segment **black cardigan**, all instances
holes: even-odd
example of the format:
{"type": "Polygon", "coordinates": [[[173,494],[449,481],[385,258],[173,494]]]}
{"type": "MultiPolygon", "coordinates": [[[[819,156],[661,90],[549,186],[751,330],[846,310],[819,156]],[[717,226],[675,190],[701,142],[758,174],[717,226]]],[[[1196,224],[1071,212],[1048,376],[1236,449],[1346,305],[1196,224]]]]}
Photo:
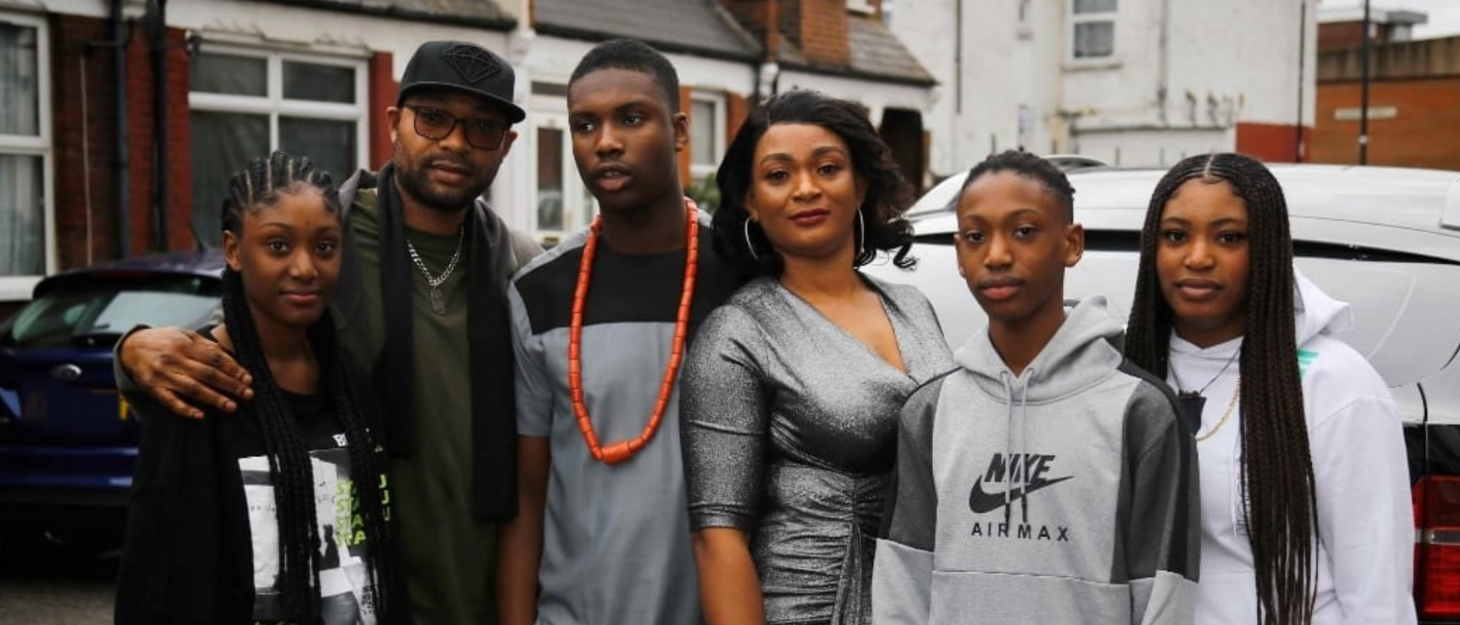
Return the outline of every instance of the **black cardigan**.
{"type": "MultiPolygon", "coordinates": [[[[237,414],[221,414],[211,410],[203,420],[178,418],[144,393],[126,394],[137,418],[143,423],[138,458],[128,505],[128,518],[119,573],[114,617],[117,625],[225,624],[252,625],[254,608],[253,547],[247,505],[238,458],[264,454],[263,435],[251,402],[242,403],[237,414]]],[[[358,384],[350,384],[354,404],[372,427],[379,423],[375,402],[358,384]]]]}

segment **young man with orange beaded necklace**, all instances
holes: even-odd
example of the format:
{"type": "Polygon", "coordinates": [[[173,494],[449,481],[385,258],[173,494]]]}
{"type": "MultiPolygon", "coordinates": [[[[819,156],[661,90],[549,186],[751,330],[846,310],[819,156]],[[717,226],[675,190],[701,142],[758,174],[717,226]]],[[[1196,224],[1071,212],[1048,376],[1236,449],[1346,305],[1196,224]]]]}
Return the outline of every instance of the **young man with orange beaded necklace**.
{"type": "Polygon", "coordinates": [[[688,119],[680,111],[678,77],[668,59],[643,43],[619,39],[596,46],[581,60],[568,85],[569,124],[576,167],[601,208],[593,225],[522,268],[509,290],[515,354],[519,447],[519,516],[502,528],[497,582],[500,619],[503,625],[595,623],[699,623],[701,619],[680,455],[677,377],[679,365],[696,325],[736,289],[739,282],[711,249],[709,219],[683,197],[676,156],[686,145],[688,119]]]}

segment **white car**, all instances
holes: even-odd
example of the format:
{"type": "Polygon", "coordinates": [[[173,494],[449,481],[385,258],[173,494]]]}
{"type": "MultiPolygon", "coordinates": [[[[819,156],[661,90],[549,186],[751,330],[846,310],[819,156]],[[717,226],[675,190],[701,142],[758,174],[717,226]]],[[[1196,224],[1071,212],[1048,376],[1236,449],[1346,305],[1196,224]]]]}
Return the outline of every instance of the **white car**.
{"type": "MultiPolygon", "coordinates": [[[[1366,356],[1390,386],[1405,421],[1417,515],[1416,599],[1423,623],[1460,621],[1460,356],[1460,172],[1390,168],[1311,165],[1273,165],[1271,169],[1283,187],[1288,203],[1297,267],[1329,294],[1352,305],[1355,329],[1340,337],[1366,356]]],[[[1096,168],[1067,172],[1075,191],[1075,219],[1086,229],[1086,252],[1081,262],[1067,273],[1065,296],[1072,299],[1105,294],[1117,315],[1127,316],[1134,288],[1140,231],[1151,195],[1164,171],[1096,168]]],[[[878,262],[865,270],[883,279],[916,285],[930,298],[954,350],[986,325],[986,319],[958,272],[953,239],[956,223],[951,206],[965,175],[957,175],[936,186],[909,211],[916,235],[913,253],[920,262],[911,272],[878,262]]]]}

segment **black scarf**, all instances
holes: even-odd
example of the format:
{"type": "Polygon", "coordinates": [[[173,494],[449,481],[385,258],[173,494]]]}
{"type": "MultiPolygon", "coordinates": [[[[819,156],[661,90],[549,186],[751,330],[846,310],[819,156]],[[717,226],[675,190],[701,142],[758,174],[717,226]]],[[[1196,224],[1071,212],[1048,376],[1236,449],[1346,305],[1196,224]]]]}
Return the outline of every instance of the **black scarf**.
{"type": "MultiPolygon", "coordinates": [[[[504,223],[489,214],[483,202],[473,202],[464,226],[468,264],[468,330],[472,433],[472,513],[479,519],[498,523],[515,517],[517,510],[516,422],[513,358],[506,291],[514,267],[510,235],[504,223]]],[[[386,338],[384,346],[374,367],[373,379],[385,403],[387,449],[393,457],[408,457],[414,443],[414,389],[413,296],[413,271],[407,250],[400,196],[394,181],[393,163],[380,170],[376,184],[381,239],[380,260],[386,338]]]]}

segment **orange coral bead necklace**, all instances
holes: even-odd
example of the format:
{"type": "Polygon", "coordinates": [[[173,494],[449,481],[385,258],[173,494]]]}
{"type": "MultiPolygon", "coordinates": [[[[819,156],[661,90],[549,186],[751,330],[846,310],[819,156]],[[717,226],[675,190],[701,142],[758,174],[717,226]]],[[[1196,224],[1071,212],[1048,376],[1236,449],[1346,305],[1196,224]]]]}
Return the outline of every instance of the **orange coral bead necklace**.
{"type": "Polygon", "coordinates": [[[687,223],[686,264],[672,347],[654,408],[647,424],[637,437],[601,446],[587,410],[582,383],[581,338],[585,306],[592,274],[592,265],[601,228],[601,214],[593,221],[584,248],[573,300],[568,351],[568,382],[572,404],[579,427],[594,459],[611,465],[626,461],[648,444],[658,429],[673,392],[678,370],[683,359],[692,299],[695,286],[698,251],[698,225],[697,206],[686,198],[687,223]]]}

